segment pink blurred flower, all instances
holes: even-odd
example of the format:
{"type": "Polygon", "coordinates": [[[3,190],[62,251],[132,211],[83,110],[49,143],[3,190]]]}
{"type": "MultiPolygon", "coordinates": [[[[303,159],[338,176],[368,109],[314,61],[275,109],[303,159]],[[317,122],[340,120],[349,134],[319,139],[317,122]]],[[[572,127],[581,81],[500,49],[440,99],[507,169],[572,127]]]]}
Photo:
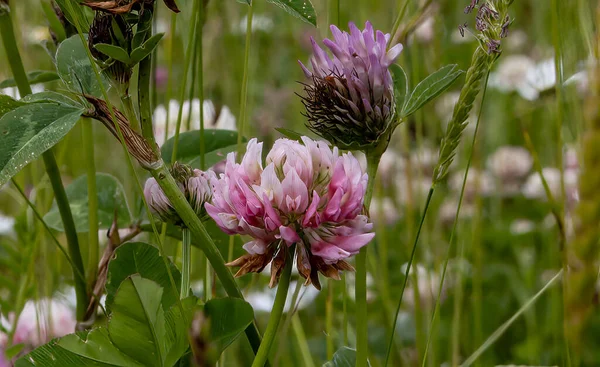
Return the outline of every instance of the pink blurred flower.
{"type": "MultiPolygon", "coordinates": [[[[75,331],[76,321],[74,311],[67,306],[53,299],[43,299],[37,302],[28,301],[20,314],[12,340],[13,345],[22,343],[29,347],[36,347],[44,344],[55,338],[64,336],[75,331]]],[[[14,315],[9,315],[8,319],[12,322],[14,315]]]]}
{"type": "Polygon", "coordinates": [[[266,168],[262,163],[262,144],[253,139],[248,143],[247,151],[240,164],[235,163],[234,153],[229,153],[224,173],[218,178],[213,173],[211,181],[214,201],[206,204],[207,212],[225,233],[249,235],[253,239],[243,246],[247,253],[228,265],[241,267],[235,276],[240,276],[250,272],[261,272],[271,261],[271,287],[276,284],[284,262],[286,251],[291,245],[296,244],[296,256],[298,272],[306,279],[306,285],[311,283],[320,290],[318,273],[339,279],[339,271],[353,269],[345,260],[355,254],[373,238],[372,225],[367,216],[361,214],[368,177],[362,170],[358,161],[350,152],[339,156],[337,148],[332,149],[324,142],[302,137],[303,144],[287,139],[278,139],[266,158],[266,168]]]}

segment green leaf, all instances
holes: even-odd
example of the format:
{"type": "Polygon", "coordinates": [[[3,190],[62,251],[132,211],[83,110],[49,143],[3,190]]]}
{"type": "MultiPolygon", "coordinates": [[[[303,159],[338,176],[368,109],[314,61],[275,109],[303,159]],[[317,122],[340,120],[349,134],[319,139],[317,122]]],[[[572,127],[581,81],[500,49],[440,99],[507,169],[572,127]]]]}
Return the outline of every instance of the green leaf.
{"type": "Polygon", "coordinates": [[[29,103],[42,102],[52,102],[61,104],[77,108],[86,108],[83,104],[64,95],[53,91],[45,91],[37,93],[27,95],[20,101],[29,103]]]}
{"type": "MultiPolygon", "coordinates": [[[[27,73],[27,77],[30,85],[49,82],[54,81],[59,79],[58,73],[51,71],[45,71],[37,70],[27,73]]],[[[0,82],[0,88],[15,87],[16,83],[14,79],[10,78],[12,79],[7,79],[0,82]]]]}
{"type": "Polygon", "coordinates": [[[90,331],[87,335],[70,334],[60,339],[56,342],[57,346],[78,356],[87,359],[116,366],[143,366],[132,358],[121,352],[111,341],[110,337],[106,328],[101,327],[90,331]]]}
{"type": "Polygon", "coordinates": [[[0,95],[0,118],[6,114],[6,113],[16,109],[17,108],[26,104],[21,101],[18,101],[7,95],[1,94],[0,95]]]}
{"type": "MultiPolygon", "coordinates": [[[[128,227],[131,223],[131,216],[122,184],[113,176],[105,173],[96,173],[96,181],[98,205],[98,221],[99,229],[108,229],[112,225],[116,211],[119,227],[124,228],[128,227]]],[[[88,198],[87,175],[82,175],[76,179],[66,188],[66,192],[75,224],[76,229],[78,233],[87,233],[89,229],[89,213],[88,198]]],[[[44,219],[50,228],[60,231],[64,231],[63,224],[55,202],[51,209],[44,217],[44,219]]]]}
{"type": "Polygon", "coordinates": [[[159,33],[154,35],[144,42],[141,46],[136,48],[132,51],[130,57],[132,65],[138,63],[151,54],[158,44],[164,35],[164,33],[159,33]]]}
{"type": "MultiPolygon", "coordinates": [[[[356,364],[356,350],[345,346],[338,349],[333,356],[332,360],[324,364],[323,367],[354,367],[356,364]]],[[[369,362],[366,363],[370,366],[369,362]]]]}
{"type": "Polygon", "coordinates": [[[120,284],[131,275],[138,274],[145,278],[153,281],[160,285],[164,290],[163,296],[161,302],[164,309],[168,309],[175,304],[179,296],[179,292],[181,277],[179,270],[169,261],[169,265],[171,273],[175,281],[177,288],[174,293],[171,285],[167,270],[157,248],[142,242],[130,242],[122,245],[117,248],[108,266],[108,273],[106,285],[106,308],[109,313],[111,312],[120,284]]]}
{"type": "Polygon", "coordinates": [[[138,275],[134,275],[124,281],[117,296],[116,310],[108,321],[108,328],[100,327],[90,331],[71,334],[42,346],[17,361],[16,366],[23,367],[35,366],[54,367],[83,367],[116,366],[121,367],[154,366],[171,367],[185,354],[189,346],[187,337],[194,310],[197,306],[198,298],[192,296],[182,300],[182,308],[175,304],[165,315],[160,304],[162,289],[159,285],[138,275]],[[155,356],[163,351],[162,359],[155,356]]]}
{"type": "Polygon", "coordinates": [[[7,359],[11,360],[13,358],[21,352],[25,346],[25,344],[23,343],[19,343],[13,345],[9,347],[4,351],[4,355],[7,359]]]}
{"type": "Polygon", "coordinates": [[[296,132],[292,130],[284,128],[275,128],[276,132],[277,131],[286,137],[290,139],[295,140],[301,142],[301,140],[302,134],[296,132]]]}
{"type": "MultiPolygon", "coordinates": [[[[237,151],[238,146],[237,144],[233,144],[223,148],[217,149],[205,154],[205,167],[209,168],[222,161],[227,158],[228,153],[237,151]]],[[[200,158],[201,157],[197,156],[187,161],[187,163],[193,168],[201,169],[201,163],[200,158]]],[[[245,152],[246,143],[243,143],[243,148],[245,152]]]]}
{"type": "Polygon", "coordinates": [[[142,278],[138,273],[124,280],[121,284],[114,299],[108,330],[112,341],[122,352],[139,361],[146,366],[162,366],[166,356],[166,330],[165,317],[161,302],[163,290],[158,284],[150,280],[142,278]]]}
{"type": "Polygon", "coordinates": [[[292,15],[316,27],[317,26],[316,15],[314,8],[310,0],[267,0],[267,2],[274,4],[280,7],[292,15]]]}
{"type": "MultiPolygon", "coordinates": [[[[138,366],[139,364],[132,363],[124,364],[105,363],[88,357],[86,351],[78,351],[75,353],[58,345],[63,339],[70,339],[75,338],[84,340],[94,333],[101,334],[102,331],[94,331],[88,332],[83,332],[66,336],[61,339],[56,339],[46,344],[39,347],[16,361],[15,367],[91,367],[138,366]]],[[[116,358],[115,354],[120,353],[117,349],[111,346],[101,356],[106,360],[112,361],[116,358]]],[[[95,344],[99,343],[98,339],[102,338],[102,335],[95,335],[95,344]]],[[[70,348],[76,340],[68,340],[67,344],[70,348]]]]}
{"type": "Polygon", "coordinates": [[[227,297],[229,298],[211,299],[204,306],[204,313],[207,318],[210,329],[209,334],[209,339],[212,345],[210,346],[217,350],[217,355],[220,355],[246,328],[253,320],[253,310],[250,304],[241,299],[227,297]]]}
{"type": "Polygon", "coordinates": [[[176,304],[172,306],[165,316],[167,331],[166,337],[167,339],[167,343],[170,347],[164,365],[167,366],[173,366],[185,353],[188,349],[189,345],[188,335],[195,309],[197,308],[198,299],[193,295],[182,300],[182,306],[181,308],[176,304]],[[183,308],[183,315],[181,311],[183,308]]]}
{"type": "Polygon", "coordinates": [[[408,80],[405,72],[401,66],[397,64],[392,64],[390,67],[394,85],[394,95],[396,111],[399,113],[403,110],[406,102],[406,98],[409,93],[408,84],[408,80]]]}
{"type": "Polygon", "coordinates": [[[80,108],[75,108],[53,103],[37,103],[20,107],[7,113],[0,118],[0,186],[5,183],[25,166],[56,144],[66,135],[77,122],[84,110],[80,108]]]}
{"type": "Polygon", "coordinates": [[[415,112],[431,100],[436,97],[444,91],[449,88],[452,83],[464,72],[456,69],[458,65],[447,65],[427,77],[416,86],[401,113],[401,117],[405,117],[410,115],[415,112]]]}
{"type": "Polygon", "coordinates": [[[98,51],[109,57],[113,59],[121,62],[125,64],[130,64],[131,60],[126,50],[120,47],[109,44],[100,43],[93,46],[98,50],[98,51]]]}
{"type": "MultiPolygon", "coordinates": [[[[86,50],[86,46],[83,45],[79,35],[74,35],[61,43],[58,47],[56,57],[56,61],[58,74],[68,88],[68,89],[77,93],[86,93],[98,97],[102,97],[102,90],[97,81],[96,76],[92,67],[86,50]]],[[[101,74],[101,80],[107,90],[110,85],[108,79],[104,74],[101,74]]]]}
{"type": "MultiPolygon", "coordinates": [[[[176,160],[182,162],[188,162],[199,156],[200,150],[200,130],[185,132],[180,134],[178,143],[176,160]]],[[[204,142],[205,154],[209,153],[222,148],[236,144],[237,140],[237,132],[229,130],[207,129],[204,132],[204,142]]],[[[166,163],[171,163],[171,158],[174,147],[175,137],[172,137],[164,143],[161,149],[161,156],[166,163]]]]}

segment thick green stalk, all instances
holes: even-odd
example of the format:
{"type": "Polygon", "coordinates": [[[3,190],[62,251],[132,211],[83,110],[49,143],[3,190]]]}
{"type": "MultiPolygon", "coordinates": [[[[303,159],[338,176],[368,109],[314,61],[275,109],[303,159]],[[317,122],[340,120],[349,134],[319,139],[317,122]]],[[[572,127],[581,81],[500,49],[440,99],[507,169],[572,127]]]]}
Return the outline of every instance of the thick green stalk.
{"type": "MultiPolygon", "coordinates": [[[[151,172],[152,176],[156,179],[167,197],[182,220],[193,236],[198,239],[199,247],[207,257],[220,280],[225,290],[230,297],[244,298],[236,283],[223,258],[206,229],[196,214],[189,204],[165,165],[162,164],[151,172]]],[[[255,324],[253,322],[245,331],[255,353],[260,345],[260,336],[255,324]]]]}
{"type": "Polygon", "coordinates": [[[277,332],[278,328],[283,312],[286,301],[288,291],[293,263],[293,254],[295,250],[295,246],[291,246],[286,255],[285,265],[282,274],[280,278],[276,295],[267,326],[259,349],[253,362],[252,367],[263,367],[268,359],[270,349],[277,332]]]}
{"type": "Polygon", "coordinates": [[[99,230],[98,217],[98,202],[96,182],[96,171],[94,155],[94,145],[92,120],[86,119],[82,121],[82,133],[83,147],[86,163],[87,186],[88,194],[88,266],[87,283],[91,291],[96,282],[99,258],[99,243],[98,234],[99,230]]]}
{"type": "MultiPolygon", "coordinates": [[[[77,320],[82,322],[85,313],[88,301],[86,284],[84,280],[79,279],[76,275],[78,272],[82,274],[85,273],[77,236],[70,207],[65,191],[55,157],[52,151],[48,150],[42,156],[51,185],[54,192],[56,201],[63,224],[71,258],[75,267],[72,268],[74,278],[77,302],[77,320]]],[[[9,8],[7,3],[0,2],[0,32],[11,70],[21,96],[22,97],[32,93],[17,45],[9,8]]]]}
{"type": "Polygon", "coordinates": [[[181,286],[181,299],[187,298],[190,294],[190,286],[191,262],[191,233],[188,228],[183,228],[182,231],[183,238],[182,241],[182,270],[181,277],[182,275],[181,286]]]}
{"type": "MultiPolygon", "coordinates": [[[[138,104],[140,117],[140,121],[142,133],[145,139],[149,142],[152,149],[157,149],[155,138],[153,133],[152,118],[152,112],[150,86],[152,67],[152,55],[150,54],[139,63],[138,76],[138,104]]],[[[146,29],[144,40],[146,40],[152,36],[152,21],[153,17],[147,17],[146,20],[138,25],[138,29],[146,29]]],[[[153,12],[153,2],[144,4],[144,11],[153,12]]],[[[131,112],[135,115],[135,110],[131,112]]]]}
{"type": "MultiPolygon", "coordinates": [[[[364,246],[356,256],[356,272],[355,289],[356,311],[356,366],[368,366],[368,332],[367,287],[366,283],[367,273],[367,248],[364,246]]],[[[387,146],[387,141],[385,141],[385,147],[366,153],[367,159],[367,173],[369,179],[365,195],[364,206],[369,209],[374,189],[376,175],[380,159],[387,146]]]]}
{"type": "Polygon", "coordinates": [[[245,133],[246,126],[247,105],[248,91],[247,93],[248,85],[248,78],[249,74],[248,70],[249,66],[249,58],[252,33],[253,5],[249,4],[248,6],[246,32],[243,72],[243,75],[240,98],[240,110],[238,119],[239,123],[237,141],[238,148],[237,149],[237,161],[241,161],[243,150],[242,138],[245,133]]]}

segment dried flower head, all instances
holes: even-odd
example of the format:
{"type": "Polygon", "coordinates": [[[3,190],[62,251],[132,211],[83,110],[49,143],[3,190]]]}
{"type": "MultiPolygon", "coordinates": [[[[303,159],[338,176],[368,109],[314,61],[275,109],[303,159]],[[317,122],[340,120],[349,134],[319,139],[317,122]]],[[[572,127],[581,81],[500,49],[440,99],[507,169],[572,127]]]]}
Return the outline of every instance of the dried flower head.
{"type": "Polygon", "coordinates": [[[212,177],[213,202],[206,205],[207,212],[225,233],[249,235],[253,239],[244,245],[247,254],[227,265],[241,267],[235,276],[240,276],[250,272],[260,272],[271,262],[271,287],[276,284],[284,265],[288,249],[294,244],[298,272],[306,279],[306,285],[311,283],[320,290],[319,272],[328,277],[339,279],[339,271],[354,269],[345,260],[356,253],[373,238],[372,225],[367,216],[361,215],[368,177],[362,170],[358,161],[350,152],[339,156],[337,148],[332,149],[324,142],[302,137],[303,144],[287,139],[278,139],[267,156],[264,169],[261,158],[262,144],[253,139],[248,143],[247,151],[240,164],[235,163],[234,153],[229,153],[224,174],[212,177]]]}
{"type": "Polygon", "coordinates": [[[96,49],[94,45],[101,44],[109,44],[127,48],[133,36],[130,26],[125,21],[120,15],[97,12],[88,33],[88,45],[91,53],[111,78],[121,84],[128,84],[131,77],[132,71],[131,67],[117,60],[108,59],[109,57],[96,49]]]}
{"type": "Polygon", "coordinates": [[[388,69],[401,52],[403,47],[400,43],[388,49],[390,35],[374,30],[371,24],[367,22],[363,31],[359,30],[353,23],[349,23],[350,33],[343,32],[335,26],[330,27],[334,40],[325,39],[323,43],[331,52],[332,58],[311,38],[314,53],[311,58],[312,72],[300,62],[306,77],[311,79],[311,83],[305,85],[306,96],[302,97],[308,120],[308,127],[314,132],[335,144],[345,148],[361,148],[375,145],[388,130],[394,115],[394,105],[392,77],[388,69]]]}
{"type": "MultiPolygon", "coordinates": [[[[171,168],[171,173],[188,202],[198,217],[202,218],[207,214],[203,205],[211,200],[212,194],[209,182],[210,177],[208,173],[202,171],[197,169],[192,169],[188,166],[176,162],[171,168]]],[[[182,226],[183,222],[166,196],[162,189],[154,178],[149,178],[146,182],[144,189],[144,195],[153,215],[158,216],[162,221],[171,223],[182,226]]]]}

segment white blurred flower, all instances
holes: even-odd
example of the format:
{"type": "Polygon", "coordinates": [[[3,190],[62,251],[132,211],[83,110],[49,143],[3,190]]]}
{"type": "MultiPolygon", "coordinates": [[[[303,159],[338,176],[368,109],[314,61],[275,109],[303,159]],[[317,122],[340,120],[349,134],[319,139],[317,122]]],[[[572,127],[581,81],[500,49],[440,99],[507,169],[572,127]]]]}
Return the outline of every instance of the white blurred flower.
{"type": "Polygon", "coordinates": [[[526,32],[520,29],[514,30],[510,29],[510,37],[506,37],[505,49],[513,51],[514,50],[519,50],[527,46],[528,42],[528,38],[526,32]]]}
{"type": "Polygon", "coordinates": [[[497,149],[488,159],[487,163],[488,167],[494,176],[497,177],[501,185],[502,192],[506,194],[512,194],[517,193],[523,180],[530,171],[533,165],[533,159],[530,154],[525,148],[516,146],[505,146],[497,149]]]}
{"type": "Polygon", "coordinates": [[[401,216],[394,202],[391,198],[387,197],[382,198],[374,197],[371,202],[369,210],[370,217],[373,223],[378,224],[381,220],[387,225],[392,225],[396,223],[401,216]]]}
{"type": "MultiPolygon", "coordinates": [[[[36,347],[46,343],[52,339],[75,332],[76,321],[74,311],[63,303],[53,299],[44,298],[36,302],[32,301],[28,301],[19,316],[13,338],[13,344],[23,343],[27,346],[32,347],[36,347]]],[[[14,315],[8,315],[8,319],[12,325],[14,319],[14,315]]]]}
{"type": "Polygon", "coordinates": [[[449,92],[441,95],[437,100],[435,104],[435,109],[436,113],[440,119],[445,125],[451,120],[454,108],[460,97],[460,92],[449,92]]]}
{"type": "MultiPolygon", "coordinates": [[[[269,33],[274,27],[274,23],[272,19],[267,16],[260,14],[255,14],[252,19],[252,32],[263,31],[261,32],[269,33]]],[[[234,33],[242,34],[246,34],[247,26],[247,16],[244,16],[240,21],[234,31],[234,33]]]]}
{"type": "Polygon", "coordinates": [[[51,39],[49,28],[46,26],[36,26],[34,27],[27,27],[23,28],[26,32],[23,32],[23,36],[26,41],[31,44],[39,44],[43,42],[51,39]]]}
{"type": "Polygon", "coordinates": [[[579,168],[579,159],[577,151],[574,147],[568,147],[565,152],[564,157],[564,166],[566,170],[570,170],[571,169],[575,170],[579,168]]]}
{"type": "MultiPolygon", "coordinates": [[[[414,288],[412,275],[416,270],[416,274],[418,285],[418,289],[421,307],[430,306],[434,303],[437,297],[440,283],[440,277],[435,271],[429,270],[421,264],[413,264],[409,273],[409,281],[405,290],[403,298],[403,303],[410,309],[414,309],[415,305],[415,288],[414,288]]],[[[441,295],[441,302],[446,298],[446,291],[449,287],[450,280],[446,277],[441,295]]],[[[407,264],[402,264],[400,271],[404,274],[406,271],[407,264]]]]}
{"type": "MultiPolygon", "coordinates": [[[[15,99],[20,99],[20,95],[18,89],[15,87],[9,87],[1,89],[0,90],[0,94],[8,95],[9,96],[15,99]]],[[[33,94],[41,92],[45,90],[44,86],[41,84],[36,84],[31,86],[32,92],[33,94]]]]}
{"type": "Polygon", "coordinates": [[[424,146],[419,149],[412,152],[410,156],[411,163],[412,165],[411,169],[417,172],[420,172],[422,175],[430,177],[432,175],[434,168],[437,163],[439,154],[437,149],[435,150],[430,148],[426,146],[424,146]]]}
{"type": "MultiPolygon", "coordinates": [[[[556,83],[555,62],[553,57],[548,59],[544,60],[535,65],[535,67],[528,70],[526,77],[526,83],[530,86],[534,88],[538,93],[534,99],[538,97],[539,93],[550,89],[554,87],[556,83]]],[[[528,98],[523,95],[524,98],[529,99],[528,98]]]]}
{"type": "Polygon", "coordinates": [[[14,230],[15,220],[15,218],[8,216],[6,216],[1,213],[0,214],[0,236],[7,236],[14,237],[16,234],[14,230]]]}
{"type": "MultiPolygon", "coordinates": [[[[494,181],[488,172],[482,171],[472,167],[469,171],[465,185],[465,191],[464,198],[468,201],[473,199],[478,194],[482,196],[488,196],[494,189],[494,181]]],[[[449,185],[450,189],[460,194],[464,177],[464,170],[460,171],[455,173],[449,178],[449,185]]]]}
{"type": "MultiPolygon", "coordinates": [[[[541,178],[537,172],[530,175],[523,187],[522,190],[524,196],[531,199],[536,199],[547,200],[547,196],[541,178]]],[[[578,170],[574,169],[568,169],[564,171],[564,178],[565,192],[567,204],[573,204],[579,200],[578,189],[578,170]]],[[[555,200],[561,195],[561,183],[560,170],[552,167],[547,167],[542,169],[542,173],[548,185],[549,189],[555,200]]]]}
{"type": "MultiPolygon", "coordinates": [[[[175,100],[169,101],[168,116],[167,115],[167,109],[164,105],[160,105],[155,108],[153,118],[155,133],[157,144],[162,145],[165,141],[165,131],[168,120],[168,138],[175,135],[180,104],[175,100]]],[[[236,120],[231,111],[227,106],[223,106],[218,113],[212,101],[204,99],[203,106],[204,125],[206,129],[213,129],[236,130],[236,120]]],[[[193,99],[191,103],[191,117],[190,114],[190,100],[183,101],[182,115],[180,132],[186,131],[187,121],[190,117],[190,130],[196,130],[200,128],[200,103],[199,99],[193,99]]]]}
{"type": "Polygon", "coordinates": [[[516,236],[526,234],[534,231],[536,226],[533,222],[527,219],[516,219],[511,222],[510,227],[510,233],[516,236]]]}
{"type": "MultiPolygon", "coordinates": [[[[261,291],[251,291],[245,298],[246,301],[251,304],[255,311],[264,312],[271,312],[276,294],[277,288],[264,287],[261,291]]],[[[319,292],[316,288],[304,286],[302,284],[298,299],[297,309],[303,309],[313,303],[319,292]]],[[[291,304],[294,292],[297,285],[297,281],[291,281],[289,287],[284,308],[284,312],[289,312],[292,306],[291,304]]]]}
{"type": "Polygon", "coordinates": [[[408,178],[402,173],[398,175],[395,181],[396,187],[395,189],[398,200],[401,204],[405,205],[412,204],[413,209],[417,208],[426,197],[431,185],[431,179],[428,177],[423,177],[421,178],[417,177],[413,169],[413,176],[409,182],[408,178]]]}
{"type": "Polygon", "coordinates": [[[417,41],[424,43],[427,43],[432,41],[435,34],[434,27],[435,20],[433,16],[428,16],[414,31],[414,35],[417,41]]]}
{"type": "MultiPolygon", "coordinates": [[[[458,207],[458,199],[453,198],[449,198],[444,201],[441,206],[438,213],[439,219],[442,224],[446,226],[451,225],[454,221],[458,207]]],[[[463,200],[460,208],[459,219],[465,219],[472,218],[475,212],[475,206],[471,203],[467,201],[463,200]]]]}
{"type": "Polygon", "coordinates": [[[516,91],[524,98],[530,100],[536,99],[539,93],[527,80],[527,75],[535,69],[536,65],[534,61],[529,57],[525,55],[510,55],[501,59],[499,64],[497,70],[490,75],[488,84],[490,88],[496,89],[502,92],[507,93],[516,91]]]}

